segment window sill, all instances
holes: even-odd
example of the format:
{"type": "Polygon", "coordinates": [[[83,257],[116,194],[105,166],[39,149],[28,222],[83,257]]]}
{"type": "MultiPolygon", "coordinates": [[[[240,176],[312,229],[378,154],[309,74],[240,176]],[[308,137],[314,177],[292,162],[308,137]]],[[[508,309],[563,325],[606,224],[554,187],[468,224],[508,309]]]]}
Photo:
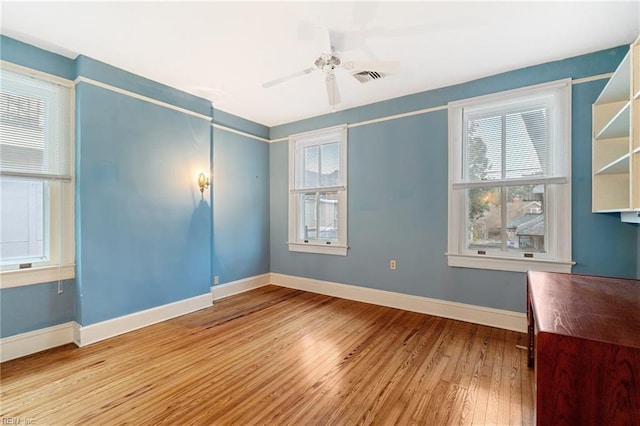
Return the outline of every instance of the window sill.
{"type": "Polygon", "coordinates": [[[518,272],[537,271],[550,272],[571,273],[571,269],[575,262],[569,262],[541,259],[533,259],[511,258],[482,255],[472,255],[452,253],[446,253],[449,267],[456,267],[497,270],[504,271],[518,272]]]}
{"type": "Polygon", "coordinates": [[[287,243],[289,247],[289,251],[308,253],[323,254],[331,255],[346,256],[348,247],[347,246],[329,245],[312,244],[296,243],[287,243]]]}
{"type": "Polygon", "coordinates": [[[33,268],[18,270],[2,271],[0,275],[1,279],[0,289],[3,289],[28,285],[46,283],[57,281],[61,278],[64,279],[70,279],[75,278],[75,265],[68,265],[61,268],[55,266],[33,268]]]}

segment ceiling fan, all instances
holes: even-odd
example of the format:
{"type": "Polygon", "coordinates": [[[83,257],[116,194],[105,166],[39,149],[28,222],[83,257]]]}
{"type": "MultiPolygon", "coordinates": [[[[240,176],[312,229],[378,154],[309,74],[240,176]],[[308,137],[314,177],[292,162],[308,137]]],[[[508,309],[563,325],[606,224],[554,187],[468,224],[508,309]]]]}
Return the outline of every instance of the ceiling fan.
{"type": "MultiPolygon", "coordinates": [[[[398,72],[400,68],[399,62],[395,61],[342,61],[335,52],[334,44],[331,39],[331,35],[328,29],[306,23],[302,23],[299,30],[300,38],[308,38],[311,33],[309,25],[316,30],[320,28],[326,40],[326,50],[314,62],[314,67],[307,68],[261,84],[263,88],[269,88],[276,85],[297,77],[317,71],[322,71],[324,74],[329,104],[333,106],[341,102],[341,98],[336,79],[335,72],[336,68],[342,68],[346,70],[370,73],[379,77],[381,73],[389,73],[398,72]]],[[[356,76],[361,82],[362,80],[356,76]]]]}

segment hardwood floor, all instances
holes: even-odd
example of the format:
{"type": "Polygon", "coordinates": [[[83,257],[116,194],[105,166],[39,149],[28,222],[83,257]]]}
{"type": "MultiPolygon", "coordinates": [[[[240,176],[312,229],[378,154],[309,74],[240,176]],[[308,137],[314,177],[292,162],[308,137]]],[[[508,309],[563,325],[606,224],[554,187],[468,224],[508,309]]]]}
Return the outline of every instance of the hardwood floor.
{"type": "Polygon", "coordinates": [[[453,424],[532,424],[533,404],[532,386],[533,372],[527,368],[526,350],[515,347],[527,345],[524,334],[273,286],[268,286],[218,301],[212,307],[82,348],[68,345],[1,364],[1,418],[31,419],[31,424],[196,424],[209,425],[340,424],[413,424],[430,425],[453,424]]]}

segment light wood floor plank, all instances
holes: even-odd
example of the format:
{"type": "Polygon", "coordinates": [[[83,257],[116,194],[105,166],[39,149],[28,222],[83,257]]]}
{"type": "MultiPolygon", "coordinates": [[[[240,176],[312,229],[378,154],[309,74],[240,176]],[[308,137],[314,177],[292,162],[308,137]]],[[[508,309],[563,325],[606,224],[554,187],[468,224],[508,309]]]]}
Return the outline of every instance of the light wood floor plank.
{"type": "Polygon", "coordinates": [[[519,333],[284,288],[267,286],[215,302],[215,306],[82,348],[68,345],[0,364],[0,417],[32,419],[35,424],[86,424],[275,425],[330,424],[342,425],[435,424],[533,424],[532,370],[526,367],[526,353],[515,346],[527,340],[519,333]]]}

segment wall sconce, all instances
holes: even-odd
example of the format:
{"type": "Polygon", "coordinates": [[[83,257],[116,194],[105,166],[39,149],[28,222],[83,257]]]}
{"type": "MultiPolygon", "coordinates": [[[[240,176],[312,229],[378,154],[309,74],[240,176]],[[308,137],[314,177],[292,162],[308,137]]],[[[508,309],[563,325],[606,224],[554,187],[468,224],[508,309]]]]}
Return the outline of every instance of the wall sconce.
{"type": "Polygon", "coordinates": [[[210,177],[206,176],[204,172],[200,172],[197,179],[198,186],[201,193],[201,198],[203,198],[203,196],[204,190],[209,188],[210,184],[210,177]]]}

